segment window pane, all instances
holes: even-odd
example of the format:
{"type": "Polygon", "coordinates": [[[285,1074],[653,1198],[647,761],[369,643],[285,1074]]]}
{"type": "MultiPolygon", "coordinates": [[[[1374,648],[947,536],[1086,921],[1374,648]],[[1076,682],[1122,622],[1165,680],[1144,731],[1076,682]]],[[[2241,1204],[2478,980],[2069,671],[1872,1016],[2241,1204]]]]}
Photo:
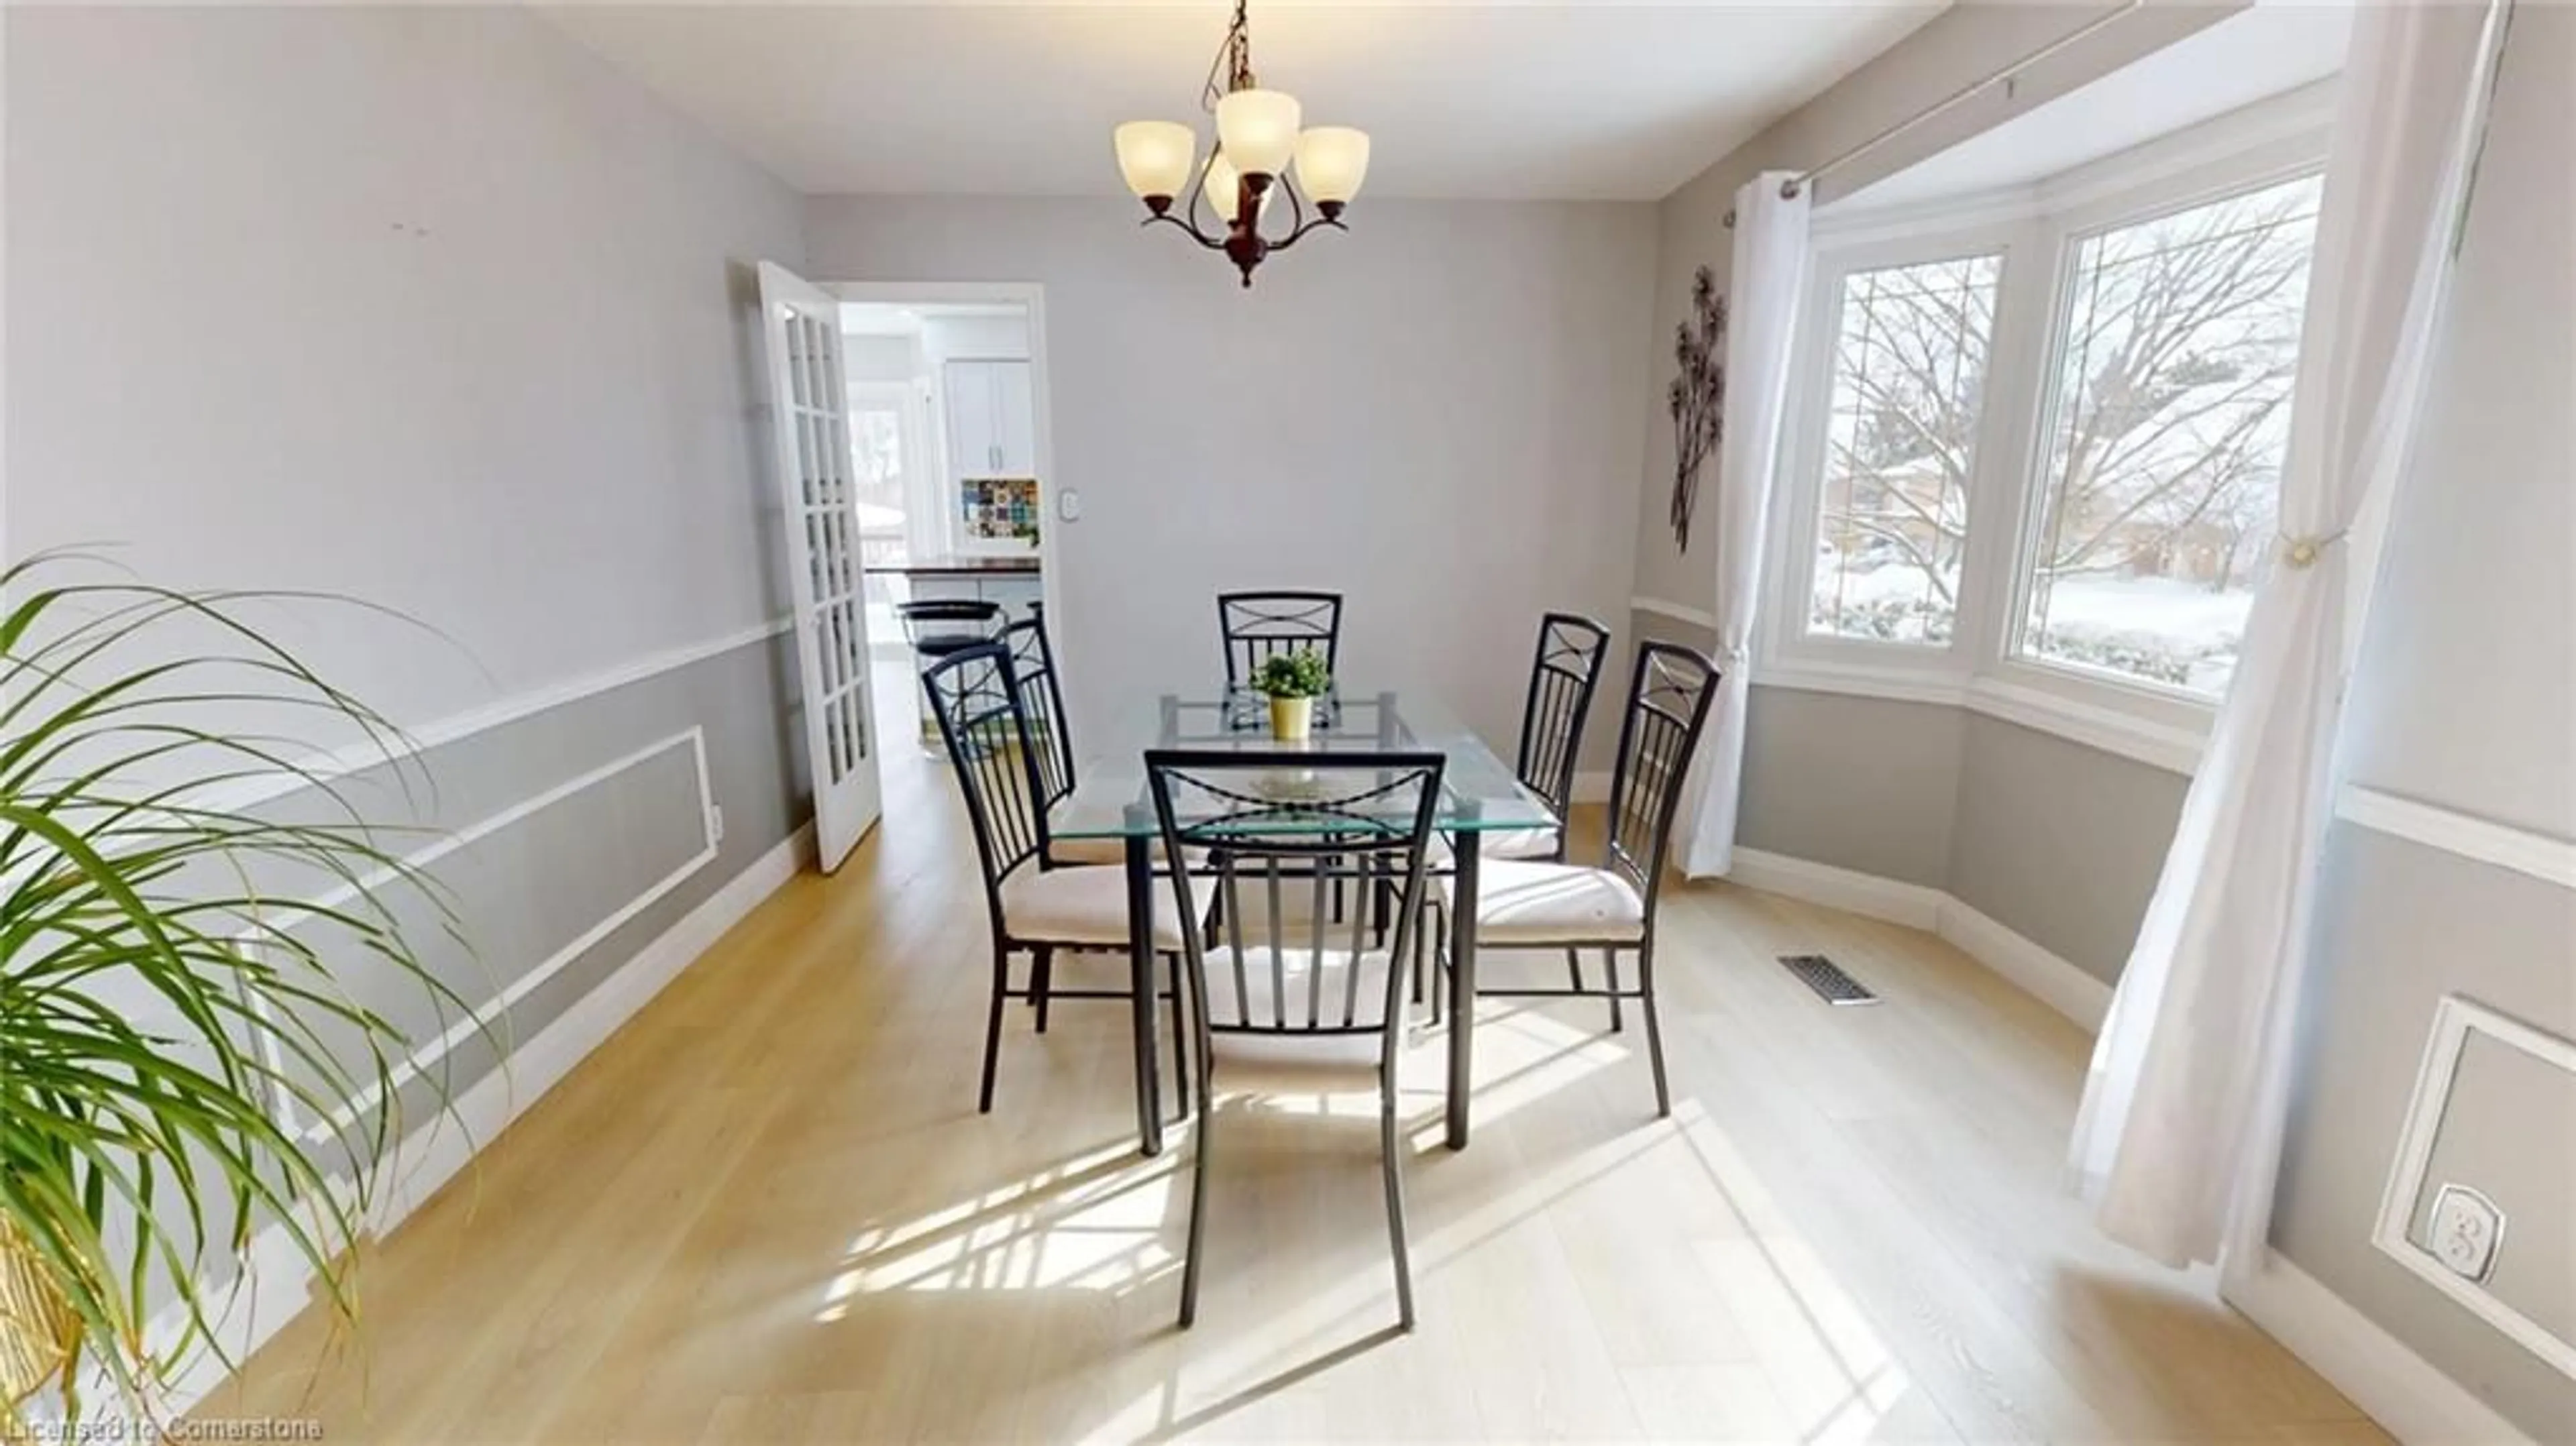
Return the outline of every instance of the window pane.
{"type": "Polygon", "coordinates": [[[1831,386],[1808,633],[1946,646],[1951,636],[1967,529],[1967,492],[2001,263],[1998,255],[1852,273],[1844,280],[1831,386]]]}
{"type": "Polygon", "coordinates": [[[2051,403],[2043,511],[2028,560],[2027,615],[2018,648],[2026,655],[2216,696],[2231,676],[2253,592],[2269,562],[2320,182],[2305,178],[2097,235],[2078,248],[2051,403]]]}

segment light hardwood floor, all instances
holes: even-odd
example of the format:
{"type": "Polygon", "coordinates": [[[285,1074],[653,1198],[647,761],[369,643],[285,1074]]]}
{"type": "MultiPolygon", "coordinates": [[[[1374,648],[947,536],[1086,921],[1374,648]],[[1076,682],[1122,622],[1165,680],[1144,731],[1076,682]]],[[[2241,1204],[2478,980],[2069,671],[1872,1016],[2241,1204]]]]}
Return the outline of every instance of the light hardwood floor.
{"type": "Polygon", "coordinates": [[[1421,1327],[1396,1334],[1368,1099],[1228,1098],[1221,1108],[1200,1324],[1174,1330],[1190,1135],[1152,1162],[1134,1156],[1124,1008],[1114,1003],[1061,1004],[1045,1037],[1012,1011],[993,1116],[972,1110],[987,949],[970,843],[944,773],[907,754],[889,767],[887,819],[838,877],[802,876],[737,928],[366,1260],[361,1332],[335,1343],[308,1312],[198,1414],[320,1416],[329,1440],[504,1442],[1535,1439],[1834,1441],[2384,1441],[2352,1405],[2206,1291],[2102,1244],[2054,1187],[2085,1060],[2086,1038],[2042,1006],[1931,937],[1720,884],[1669,891],[1662,960],[1676,1115],[1657,1122],[1639,1030],[1610,1035],[1600,1005],[1482,1008],[1474,1144],[1461,1154],[1440,1145],[1437,1040],[1408,1063],[1409,1189],[1421,1327]],[[1772,959],[1825,950],[1887,997],[1874,1009],[1827,1009],[1772,959]]]}

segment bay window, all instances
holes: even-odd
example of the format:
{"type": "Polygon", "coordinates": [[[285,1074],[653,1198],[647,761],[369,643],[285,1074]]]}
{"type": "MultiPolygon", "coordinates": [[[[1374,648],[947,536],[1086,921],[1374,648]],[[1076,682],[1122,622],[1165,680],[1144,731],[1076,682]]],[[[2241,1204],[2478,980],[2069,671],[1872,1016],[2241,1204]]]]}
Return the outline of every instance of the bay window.
{"type": "Polygon", "coordinates": [[[1818,218],[1786,423],[1756,679],[1776,685],[1955,703],[2176,767],[2188,767],[2231,675],[2254,591],[2269,567],[2320,192],[2321,132],[2274,129],[2239,146],[2199,145],[2197,164],[2107,162],[2009,194],[1987,193],[1956,205],[1818,218]]]}
{"type": "Polygon", "coordinates": [[[2041,662],[2108,672],[2213,698],[2224,690],[2273,535],[2320,183],[2311,175],[2093,233],[2075,243],[2043,413],[2048,417],[2035,525],[2028,530],[2015,652],[2041,662]]]}
{"type": "Polygon", "coordinates": [[[1829,396],[1807,632],[1904,643],[1947,644],[1953,633],[1966,544],[1968,492],[2001,264],[1996,254],[1856,271],[1843,277],[1829,396]]]}

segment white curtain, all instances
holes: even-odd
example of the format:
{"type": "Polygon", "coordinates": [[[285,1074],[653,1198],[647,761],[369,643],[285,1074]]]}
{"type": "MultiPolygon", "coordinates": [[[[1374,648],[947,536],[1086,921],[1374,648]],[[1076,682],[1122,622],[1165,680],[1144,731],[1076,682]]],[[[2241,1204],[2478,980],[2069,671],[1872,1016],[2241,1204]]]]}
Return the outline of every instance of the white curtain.
{"type": "Polygon", "coordinates": [[[2183,809],[2176,836],[2096,1049],[2071,1150],[2072,1173],[2106,1234],[2170,1264],[2259,1261],[2276,1172],[2313,877],[2332,801],[2332,757],[2348,661],[2347,622],[2357,621],[2375,562],[2346,540],[2369,502],[2384,502],[2404,466],[2486,100],[2503,6],[2399,5],[2357,7],[2324,190],[2272,571],[2253,604],[2235,677],[2183,809]]]}
{"type": "Polygon", "coordinates": [[[1792,173],[1763,172],[1736,192],[1725,368],[1724,430],[1718,455],[1715,543],[1717,653],[1722,679],[1686,791],[1681,862],[1690,877],[1722,875],[1731,869],[1740,792],[1751,647],[1774,465],[1787,393],[1791,348],[1807,256],[1811,186],[1783,195],[1792,173]]]}

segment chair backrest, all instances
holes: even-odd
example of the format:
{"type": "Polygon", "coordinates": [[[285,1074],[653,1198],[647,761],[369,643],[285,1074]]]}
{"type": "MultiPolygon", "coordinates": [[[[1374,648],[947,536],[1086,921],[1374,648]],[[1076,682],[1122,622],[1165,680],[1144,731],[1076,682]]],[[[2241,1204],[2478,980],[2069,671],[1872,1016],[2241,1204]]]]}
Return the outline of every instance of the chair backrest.
{"type": "Polygon", "coordinates": [[[975,599],[926,599],[897,603],[895,609],[911,645],[917,648],[926,641],[950,640],[961,636],[985,637],[993,634],[1002,615],[1001,604],[975,599]]]}
{"type": "Polygon", "coordinates": [[[1033,615],[1004,629],[1000,640],[1010,653],[1012,682],[1018,696],[1018,704],[1035,750],[1032,758],[1038,777],[1041,808],[1050,808],[1073,791],[1076,780],[1073,747],[1050,642],[1040,615],[1033,615]]]}
{"type": "Polygon", "coordinates": [[[1248,685],[1268,657],[1310,647],[1322,654],[1328,671],[1336,671],[1342,595],[1336,592],[1285,590],[1219,593],[1218,602],[1228,691],[1248,685]]]}
{"type": "Polygon", "coordinates": [[[1203,1042],[1212,1033],[1282,1035],[1381,1035],[1380,1065],[1391,1065],[1403,1017],[1404,970],[1424,886],[1424,860],[1437,815],[1445,760],[1438,752],[1338,753],[1307,759],[1228,751],[1151,750],[1144,759],[1182,918],[1205,917],[1198,901],[1204,890],[1223,909],[1221,944],[1212,947],[1197,931],[1187,931],[1185,954],[1203,1042]],[[1402,898],[1382,948],[1374,948],[1376,890],[1392,885],[1402,898]],[[1346,917],[1337,922],[1333,902],[1351,889],[1346,917]]]}
{"type": "Polygon", "coordinates": [[[1670,643],[1648,642],[1639,646],[1616,757],[1608,819],[1605,866],[1625,876],[1646,902],[1650,922],[1683,784],[1716,691],[1718,670],[1709,657],[1670,643]]]}
{"type": "Polygon", "coordinates": [[[985,642],[949,654],[922,670],[922,683],[966,801],[997,931],[1001,928],[999,885],[1012,871],[1036,857],[1043,868],[1047,825],[1028,730],[1012,681],[1010,652],[1001,642],[985,642]]]}
{"type": "Polygon", "coordinates": [[[1562,819],[1569,805],[1580,742],[1607,651],[1609,630],[1589,617],[1551,612],[1542,617],[1521,727],[1516,773],[1521,782],[1546,800],[1562,819]]]}

